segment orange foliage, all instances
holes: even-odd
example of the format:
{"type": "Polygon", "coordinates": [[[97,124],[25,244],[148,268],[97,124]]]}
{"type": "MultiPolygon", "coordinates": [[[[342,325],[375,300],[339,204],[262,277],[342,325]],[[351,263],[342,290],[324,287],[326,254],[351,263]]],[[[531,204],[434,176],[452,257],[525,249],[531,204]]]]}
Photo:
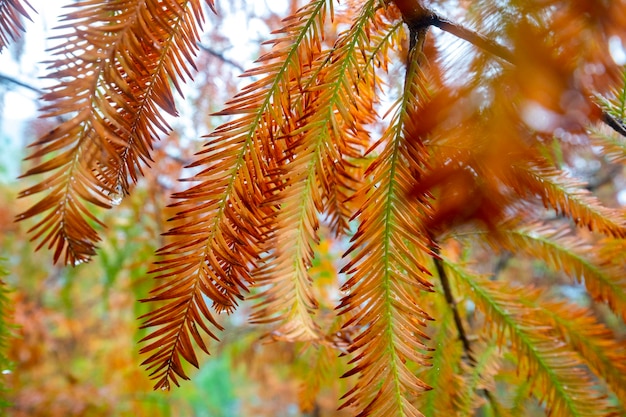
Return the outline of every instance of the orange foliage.
{"type": "MultiPolygon", "coordinates": [[[[626,3],[564,0],[455,2],[410,0],[310,1],[290,13],[264,45],[263,55],[242,76],[250,81],[216,114],[222,123],[205,137],[207,143],[189,162],[188,187],[172,187],[171,217],[151,272],[157,281],[141,317],[143,363],[158,389],[167,390],[189,376],[186,364],[201,367],[197,351],[211,352],[223,329],[227,346],[232,323],[222,316],[246,313],[271,345],[261,345],[256,335],[235,355],[252,378],[273,386],[282,398],[272,413],[294,397],[301,411],[317,415],[338,405],[341,413],[362,416],[531,415],[539,410],[554,416],[613,416],[626,410],[624,371],[613,364],[626,361],[626,349],[618,331],[626,314],[626,284],[624,269],[625,210],[614,205],[626,158],[626,71],[609,45],[626,41],[626,3]],[[603,199],[591,183],[595,175],[580,172],[591,160],[607,171],[610,199],[603,199]],[[299,389],[260,365],[281,361],[288,363],[288,377],[301,382],[299,389]],[[324,258],[330,234],[343,251],[341,263],[324,258]],[[334,268],[340,272],[324,274],[319,269],[334,268]]],[[[44,95],[46,117],[70,117],[35,141],[30,158],[38,162],[23,175],[45,175],[19,195],[44,194],[40,201],[18,215],[18,221],[36,217],[32,237],[69,265],[81,263],[95,255],[100,219],[91,206],[109,209],[127,195],[149,166],[168,157],[163,148],[153,149],[159,136],[171,130],[163,114],[177,115],[173,91],[193,73],[198,32],[205,19],[201,1],[91,2],[74,3],[50,69],[57,84],[44,95]]],[[[18,314],[36,339],[50,337],[41,324],[42,310],[24,299],[18,314]]],[[[38,363],[45,354],[28,342],[22,366],[38,363]]],[[[74,395],[95,394],[83,385],[74,395]]],[[[72,391],[71,374],[62,389],[72,391]]],[[[154,229],[166,227],[159,215],[154,229]]],[[[207,83],[202,91],[215,91],[215,85],[207,83]]],[[[164,170],[179,173],[179,163],[164,170]]],[[[168,144],[178,146],[176,134],[168,144]]],[[[75,322],[65,321],[69,333],[75,322]]]]}

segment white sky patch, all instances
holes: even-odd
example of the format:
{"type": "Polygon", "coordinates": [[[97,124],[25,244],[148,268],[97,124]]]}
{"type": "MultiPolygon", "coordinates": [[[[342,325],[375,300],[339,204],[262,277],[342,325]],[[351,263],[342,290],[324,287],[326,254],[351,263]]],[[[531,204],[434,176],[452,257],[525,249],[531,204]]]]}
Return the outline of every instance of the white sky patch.
{"type": "MultiPolygon", "coordinates": [[[[50,57],[46,52],[48,45],[46,38],[52,28],[58,25],[57,21],[63,4],[66,4],[66,0],[50,0],[43,2],[30,2],[35,5],[37,12],[27,9],[32,21],[24,19],[26,33],[22,34],[21,39],[3,50],[0,54],[0,73],[7,77],[12,78],[33,88],[41,90],[45,86],[51,84],[51,80],[41,78],[45,73],[46,64],[40,63],[50,57]]],[[[37,114],[38,109],[41,104],[39,93],[5,80],[0,87],[3,92],[0,105],[0,149],[4,150],[0,156],[0,181],[5,182],[15,181],[20,169],[20,162],[24,155],[24,146],[33,139],[27,131],[29,124],[37,114]]]]}
{"type": "Polygon", "coordinates": [[[559,120],[559,114],[547,109],[536,102],[532,101],[526,101],[522,106],[522,110],[521,112],[522,118],[527,125],[532,129],[539,132],[552,132],[557,125],[559,120]]]}
{"type": "MultiPolygon", "coordinates": [[[[66,0],[49,0],[45,2],[39,2],[35,5],[37,13],[27,9],[32,21],[24,20],[26,32],[23,36],[23,51],[19,56],[19,62],[16,61],[12,50],[16,46],[11,46],[0,54],[0,73],[12,77],[33,87],[41,89],[45,85],[50,85],[50,81],[41,78],[45,73],[46,65],[41,62],[49,57],[46,51],[48,44],[46,39],[52,28],[58,25],[58,17],[62,12],[62,5],[67,4],[66,0]]],[[[9,90],[6,94],[2,117],[5,120],[30,120],[37,111],[36,93],[14,85],[7,84],[9,90]]],[[[10,128],[10,123],[5,123],[5,128],[10,128]]]]}
{"type": "Polygon", "coordinates": [[[258,45],[251,42],[251,39],[256,40],[266,39],[269,34],[267,26],[255,19],[248,20],[245,12],[242,10],[235,13],[224,16],[222,25],[226,30],[233,29],[226,34],[229,44],[227,53],[234,61],[238,62],[247,69],[253,66],[253,60],[258,52],[258,45]]]}
{"type": "Polygon", "coordinates": [[[621,38],[615,35],[610,37],[609,42],[609,51],[614,62],[618,65],[626,65],[626,51],[622,42],[621,38]]]}
{"type": "Polygon", "coordinates": [[[617,199],[618,203],[622,206],[626,206],[626,189],[623,189],[617,193],[617,199]]]}

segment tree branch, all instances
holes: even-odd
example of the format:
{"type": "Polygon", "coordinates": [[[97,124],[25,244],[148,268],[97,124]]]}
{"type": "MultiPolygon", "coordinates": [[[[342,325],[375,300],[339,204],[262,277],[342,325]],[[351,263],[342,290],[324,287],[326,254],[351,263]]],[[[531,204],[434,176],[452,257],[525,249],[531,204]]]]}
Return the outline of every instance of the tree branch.
{"type": "Polygon", "coordinates": [[[221,53],[215,50],[210,47],[200,43],[198,43],[198,47],[202,50],[219,59],[225,63],[235,68],[241,72],[245,72],[245,68],[236,62],[226,57],[221,53]]]}
{"type": "Polygon", "coordinates": [[[471,345],[463,324],[460,314],[458,310],[457,303],[453,296],[448,276],[444,269],[442,259],[439,257],[440,253],[438,246],[434,246],[433,251],[435,254],[433,260],[441,282],[444,293],[444,296],[447,303],[452,311],[455,324],[458,334],[463,346],[466,356],[472,365],[476,364],[476,360],[471,349],[471,345]]]}
{"type": "Polygon", "coordinates": [[[600,109],[602,110],[602,121],[611,128],[622,136],[626,137],[626,127],[622,122],[618,120],[610,114],[604,109],[600,109]]]}
{"type": "Polygon", "coordinates": [[[0,82],[5,83],[15,84],[16,85],[27,89],[35,92],[39,94],[43,94],[41,90],[31,85],[10,76],[5,74],[0,74],[0,82]]]}
{"type": "Polygon", "coordinates": [[[505,47],[481,34],[433,13],[432,16],[432,25],[459,38],[464,40],[516,66],[516,60],[514,54],[505,47]]]}
{"type": "MultiPolygon", "coordinates": [[[[511,64],[516,65],[517,61],[515,55],[508,49],[504,46],[481,34],[442,17],[433,12],[428,11],[416,16],[413,20],[405,15],[404,19],[411,32],[414,27],[422,28],[426,25],[430,25],[435,26],[442,30],[468,42],[477,47],[494,55],[511,64]]],[[[604,109],[599,104],[594,102],[596,106],[601,113],[601,120],[616,132],[625,137],[626,137],[626,125],[612,116],[604,109]]]]}

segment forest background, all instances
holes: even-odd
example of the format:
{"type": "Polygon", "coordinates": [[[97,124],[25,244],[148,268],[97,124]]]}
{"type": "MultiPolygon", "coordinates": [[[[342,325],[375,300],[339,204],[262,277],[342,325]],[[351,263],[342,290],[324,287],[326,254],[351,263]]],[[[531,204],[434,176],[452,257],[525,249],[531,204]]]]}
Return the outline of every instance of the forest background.
{"type": "MultiPolygon", "coordinates": [[[[183,189],[176,179],[188,177],[194,171],[184,168],[206,140],[202,138],[224,121],[226,117],[209,117],[249,81],[237,77],[271,47],[262,43],[272,38],[271,31],[280,27],[282,18],[293,13],[304,3],[294,0],[287,2],[251,2],[238,1],[217,3],[218,14],[207,13],[208,19],[200,41],[193,80],[184,85],[184,98],[175,97],[181,117],[167,119],[174,131],[155,144],[153,165],[130,193],[112,210],[98,212],[105,225],[97,254],[91,262],[71,268],[53,262],[50,251],[35,251],[37,243],[30,242],[26,232],[30,225],[12,221],[33,202],[15,198],[33,179],[17,182],[16,177],[26,169],[16,162],[27,154],[26,146],[56,126],[54,118],[38,119],[34,113],[40,93],[51,81],[36,78],[46,74],[43,51],[34,52],[33,45],[52,45],[41,40],[50,32],[37,29],[55,27],[59,8],[29,14],[34,22],[25,21],[26,35],[3,52],[0,85],[3,100],[0,219],[0,242],[8,292],[5,304],[15,326],[6,342],[9,361],[1,365],[9,416],[232,416],[251,415],[284,416],[351,415],[351,410],[336,411],[338,400],[354,383],[339,377],[350,369],[347,360],[336,361],[337,345],[316,348],[304,343],[283,343],[267,337],[265,328],[247,323],[254,306],[243,303],[237,311],[219,321],[226,329],[219,334],[220,342],[211,344],[211,357],[202,359],[200,368],[183,387],[170,392],[152,391],[153,382],[139,366],[138,342],[148,331],[138,329],[137,317],[150,312],[150,306],[136,301],[145,298],[154,285],[148,272],[156,250],[166,245],[162,236],[168,229],[166,220],[173,215],[171,193],[183,189]],[[16,123],[14,116],[26,117],[23,123],[16,123]]],[[[497,257],[496,268],[501,260],[504,277],[514,277],[521,285],[549,284],[555,293],[593,311],[622,350],[626,331],[623,320],[604,305],[588,299],[583,286],[541,261],[532,257],[509,259],[510,253],[497,257]]],[[[606,206],[620,208],[626,206],[626,180],[621,159],[602,156],[575,147],[563,149],[549,148],[574,176],[585,180],[589,188],[606,206]]],[[[334,239],[326,230],[315,247],[315,257],[309,273],[315,278],[315,293],[324,303],[321,314],[328,314],[341,297],[338,288],[347,281],[345,274],[337,273],[347,264],[341,255],[350,247],[349,238],[334,239]]],[[[468,44],[436,30],[437,42],[450,44],[441,58],[446,63],[472,50],[468,44]]],[[[333,45],[339,34],[350,27],[350,21],[327,21],[326,45],[333,45]]],[[[623,67],[626,56],[619,37],[608,39],[612,60],[623,67]]],[[[538,123],[532,127],[541,130],[551,114],[537,108],[528,108],[527,119],[538,123]]],[[[389,79],[402,80],[406,66],[401,59],[387,68],[389,79]]],[[[545,411],[545,403],[539,398],[524,406],[526,415],[545,411]]],[[[489,251],[473,251],[474,262],[495,263],[489,251]]],[[[383,115],[395,98],[393,91],[377,106],[383,115]]],[[[445,249],[462,257],[464,248],[451,245],[445,249]]],[[[474,387],[478,393],[490,384],[476,380],[474,387]]],[[[382,124],[369,126],[374,133],[385,129],[382,124]]],[[[471,409],[480,408],[479,400],[470,399],[471,409]]],[[[442,10],[454,16],[454,6],[442,10]]],[[[549,219],[556,214],[548,210],[544,216],[549,219]]],[[[408,50],[407,37],[401,50],[408,50]]],[[[618,251],[617,263],[623,259],[618,251]]]]}

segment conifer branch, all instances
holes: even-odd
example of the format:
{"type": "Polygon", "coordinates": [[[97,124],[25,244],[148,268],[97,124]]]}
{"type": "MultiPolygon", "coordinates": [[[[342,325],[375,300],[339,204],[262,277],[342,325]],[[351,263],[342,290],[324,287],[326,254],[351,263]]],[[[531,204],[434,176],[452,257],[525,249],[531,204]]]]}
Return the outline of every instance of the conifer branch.
{"type": "Polygon", "coordinates": [[[18,39],[25,30],[25,23],[22,19],[27,19],[32,22],[32,20],[29,14],[29,10],[36,13],[36,10],[25,0],[12,0],[10,1],[0,1],[0,51],[2,51],[10,44],[18,39]]]}
{"type": "MultiPolygon", "coordinates": [[[[442,17],[434,13],[430,13],[430,21],[432,25],[459,38],[464,40],[479,48],[492,54],[511,64],[516,65],[518,64],[514,55],[509,49],[489,38],[477,32],[442,17]]],[[[601,116],[600,120],[616,132],[625,137],[626,137],[626,126],[598,104],[594,102],[596,106],[601,112],[601,116]]]]}
{"type": "Polygon", "coordinates": [[[615,131],[626,138],[626,127],[623,122],[619,121],[604,109],[602,109],[602,115],[601,120],[607,125],[615,131]]]}
{"type": "Polygon", "coordinates": [[[0,83],[3,83],[14,84],[17,86],[27,89],[36,93],[41,94],[42,92],[41,90],[36,87],[29,84],[23,81],[18,80],[18,79],[13,77],[6,74],[1,74],[0,72],[0,83]]]}
{"type": "MultiPolygon", "coordinates": [[[[436,246],[432,249],[436,256],[433,256],[433,261],[442,285],[445,299],[452,312],[455,325],[460,340],[461,340],[465,354],[472,366],[477,366],[477,361],[474,355],[469,338],[463,324],[457,305],[457,303],[452,293],[449,278],[444,268],[444,264],[441,258],[439,257],[440,253],[439,247],[436,246]]],[[[492,406],[495,404],[495,400],[489,390],[485,388],[481,390],[482,395],[487,399],[492,406]]],[[[499,262],[494,273],[496,276],[509,258],[502,257],[503,263],[499,262]]]]}
{"type": "MultiPolygon", "coordinates": [[[[492,54],[513,65],[517,65],[517,61],[514,54],[504,46],[493,40],[479,33],[443,17],[430,10],[426,9],[417,2],[396,1],[396,3],[403,13],[403,17],[410,31],[410,48],[415,45],[416,34],[421,31],[425,31],[430,26],[434,26],[459,38],[464,40],[481,49],[492,54]],[[407,7],[405,3],[413,3],[407,7]]],[[[616,132],[625,137],[626,137],[626,126],[620,121],[619,121],[596,103],[597,108],[601,111],[601,121],[607,125],[616,132]]]]}
{"type": "Polygon", "coordinates": [[[455,325],[466,355],[471,364],[475,364],[476,360],[473,354],[470,342],[464,327],[460,314],[458,310],[457,303],[453,296],[448,276],[447,275],[443,266],[443,262],[439,256],[441,254],[437,246],[432,251],[437,255],[433,257],[434,264],[441,282],[444,293],[445,300],[452,311],[455,325]]]}
{"type": "MultiPolygon", "coordinates": [[[[422,56],[422,51],[425,39],[429,26],[450,23],[446,20],[442,19],[432,12],[420,6],[411,9],[407,12],[406,8],[400,7],[406,24],[409,28],[409,59],[413,58],[419,61],[422,56]]],[[[440,280],[441,282],[446,302],[452,311],[454,323],[465,354],[469,362],[473,367],[477,365],[477,361],[473,353],[471,345],[455,300],[452,291],[449,279],[444,268],[439,248],[432,236],[430,236],[430,240],[433,244],[431,248],[433,254],[432,258],[440,280]]],[[[491,392],[485,388],[480,391],[490,404],[494,407],[495,401],[491,392]]],[[[487,45],[490,43],[489,39],[485,38],[482,41],[487,45]]],[[[407,64],[407,80],[410,68],[407,64]]],[[[475,39],[481,41],[482,36],[475,39]]]]}
{"type": "Polygon", "coordinates": [[[514,65],[517,64],[514,54],[505,47],[483,35],[461,25],[451,21],[436,14],[432,13],[431,24],[436,27],[470,43],[475,46],[492,54],[514,65]]]}
{"type": "Polygon", "coordinates": [[[229,65],[238,70],[242,73],[245,72],[245,68],[238,63],[228,58],[222,53],[202,43],[197,43],[198,47],[203,51],[217,58],[223,62],[229,65]]]}
{"type": "Polygon", "coordinates": [[[465,287],[478,308],[491,317],[493,326],[498,327],[496,339],[502,344],[502,332],[508,332],[508,341],[512,347],[527,362],[520,362],[524,373],[533,381],[533,389],[541,394],[540,401],[545,403],[550,415],[575,416],[592,415],[605,416],[610,415],[607,411],[610,407],[606,399],[594,389],[594,382],[584,370],[581,358],[564,343],[555,343],[552,335],[553,325],[537,318],[537,310],[523,304],[520,300],[532,298],[533,290],[521,287],[512,287],[503,281],[493,281],[466,271],[458,265],[444,258],[442,260],[448,270],[465,287]]]}

